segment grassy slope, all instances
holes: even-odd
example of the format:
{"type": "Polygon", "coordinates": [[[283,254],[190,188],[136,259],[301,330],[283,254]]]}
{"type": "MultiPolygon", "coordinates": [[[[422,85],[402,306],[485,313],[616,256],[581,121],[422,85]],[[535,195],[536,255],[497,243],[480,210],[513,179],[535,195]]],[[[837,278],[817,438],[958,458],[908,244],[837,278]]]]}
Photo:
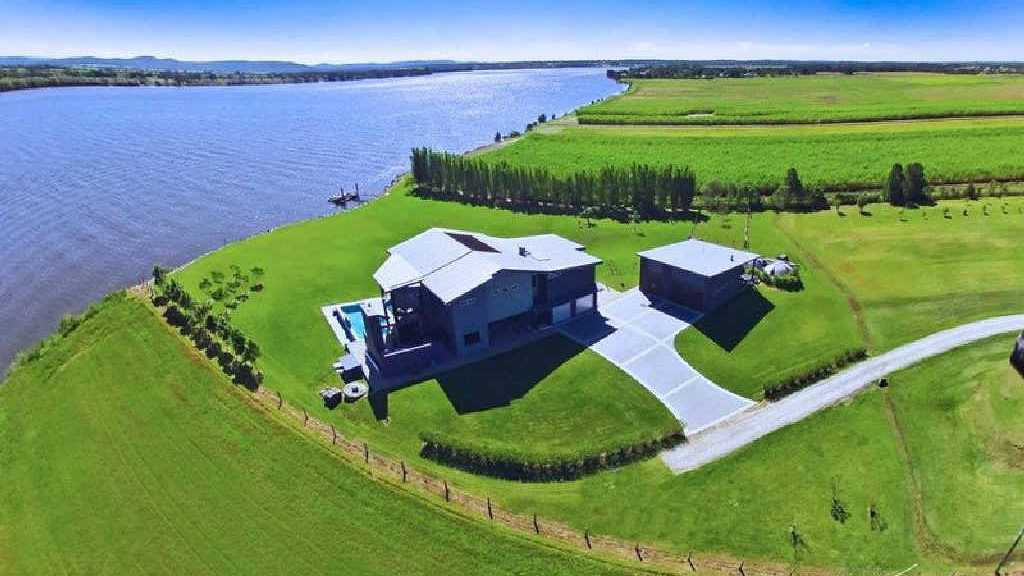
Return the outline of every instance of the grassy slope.
{"type": "MultiPolygon", "coordinates": [[[[556,456],[594,455],[641,441],[659,438],[679,430],[681,425],[660,402],[612,364],[562,336],[552,336],[522,349],[442,375],[435,381],[412,386],[388,395],[389,418],[385,444],[410,456],[416,454],[421,445],[419,432],[428,431],[459,440],[459,444],[487,448],[489,453],[498,453],[539,460],[556,456]]],[[[357,423],[366,431],[379,431],[381,427],[366,402],[338,407],[336,416],[357,423]]]]}
{"type": "Polygon", "coordinates": [[[0,466],[4,471],[0,494],[0,574],[86,573],[251,574],[335,573],[344,574],[618,573],[616,568],[557,551],[446,513],[413,497],[384,488],[354,470],[271,415],[257,411],[203,360],[196,358],[144,305],[118,298],[68,338],[55,343],[40,360],[15,371],[0,391],[0,466]]]}
{"type": "Polygon", "coordinates": [[[629,164],[639,162],[658,165],[671,164],[692,167],[702,183],[713,180],[755,185],[780,184],[788,168],[796,167],[805,183],[819,185],[854,185],[877,187],[894,162],[920,161],[926,166],[929,177],[936,181],[958,181],[1024,177],[1024,163],[1017,152],[1024,135],[1024,120],[1014,118],[912,122],[887,124],[769,127],[619,127],[558,125],[531,133],[521,141],[486,155],[489,159],[533,166],[544,166],[563,173],[579,170],[597,170],[608,164],[629,164]]]}
{"type": "MultiPolygon", "coordinates": [[[[751,248],[764,256],[788,255],[801,266],[805,289],[799,292],[787,292],[763,287],[706,317],[677,336],[676,346],[682,356],[696,368],[715,382],[739,394],[752,398],[761,399],[764,386],[803,372],[822,360],[834,358],[845,350],[865,346],[847,301],[823,273],[792,243],[776,228],[777,214],[755,215],[751,231],[751,248]]],[[[716,227],[714,221],[703,229],[716,227]]]]}
{"type": "Polygon", "coordinates": [[[1002,336],[946,354],[895,376],[891,390],[895,412],[903,431],[920,486],[927,524],[938,547],[970,552],[973,556],[995,558],[1006,549],[1024,517],[1024,427],[1024,379],[1006,361],[1013,344],[1013,337],[1002,336]]]}
{"type": "Polygon", "coordinates": [[[848,121],[893,118],[930,117],[1024,112],[1024,77],[1017,75],[994,76],[911,73],[881,73],[849,75],[824,74],[811,76],[767,78],[698,80],[635,80],[628,98],[621,97],[580,109],[580,117],[607,122],[700,123],[750,123],[848,121]],[[688,116],[689,114],[709,112],[714,114],[688,116]]]}
{"type": "Polygon", "coordinates": [[[989,199],[979,202],[943,202],[940,207],[905,211],[901,217],[900,210],[881,205],[871,206],[872,216],[860,216],[855,209],[847,209],[845,218],[829,212],[806,215],[785,214],[780,217],[780,226],[807,250],[836,278],[847,286],[864,309],[864,318],[875,350],[885,350],[948,327],[989,316],[1024,312],[1024,257],[1019,244],[1024,227],[1024,199],[1007,199],[1008,214],[1003,214],[1000,199],[989,199]],[[950,207],[952,219],[943,218],[943,207],[950,207]],[[983,205],[991,203],[990,216],[983,216],[983,205]]]}

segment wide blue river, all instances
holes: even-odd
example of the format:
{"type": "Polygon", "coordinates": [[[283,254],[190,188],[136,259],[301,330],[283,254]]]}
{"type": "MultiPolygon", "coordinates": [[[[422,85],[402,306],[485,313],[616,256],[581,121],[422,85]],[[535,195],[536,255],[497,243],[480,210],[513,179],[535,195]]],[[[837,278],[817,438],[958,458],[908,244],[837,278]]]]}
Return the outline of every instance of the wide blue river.
{"type": "Polygon", "coordinates": [[[364,195],[379,193],[395,176],[407,170],[409,149],[422,145],[459,152],[492,142],[495,131],[521,130],[541,113],[558,115],[621,90],[600,68],[449,73],[416,78],[300,85],[192,88],[63,88],[0,94],[0,375],[16,353],[53,331],[62,314],[78,311],[107,292],[145,279],[154,263],[175,266],[221,245],[287,222],[322,215],[334,210],[326,201],[343,183],[348,191],[358,182],[364,195]]]}

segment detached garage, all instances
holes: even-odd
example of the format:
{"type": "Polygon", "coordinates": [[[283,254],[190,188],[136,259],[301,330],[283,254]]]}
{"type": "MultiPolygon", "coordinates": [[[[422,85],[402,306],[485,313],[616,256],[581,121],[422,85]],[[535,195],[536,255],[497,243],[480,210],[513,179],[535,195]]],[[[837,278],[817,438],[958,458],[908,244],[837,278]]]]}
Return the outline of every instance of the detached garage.
{"type": "Polygon", "coordinates": [[[700,312],[708,312],[730,300],[750,284],[744,275],[746,267],[760,256],[753,253],[695,239],[692,239],[638,253],[640,260],[640,290],[648,295],[661,298],[700,312]]]}

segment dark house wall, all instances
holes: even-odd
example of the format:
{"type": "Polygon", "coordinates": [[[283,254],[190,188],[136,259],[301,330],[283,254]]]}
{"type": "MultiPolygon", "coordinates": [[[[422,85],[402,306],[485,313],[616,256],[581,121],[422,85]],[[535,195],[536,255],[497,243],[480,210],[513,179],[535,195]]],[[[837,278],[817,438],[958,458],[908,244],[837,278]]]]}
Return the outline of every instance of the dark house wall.
{"type": "Polygon", "coordinates": [[[596,293],[596,266],[584,266],[548,275],[547,286],[547,305],[553,305],[561,304],[588,294],[596,293]]]}
{"type": "Polygon", "coordinates": [[[705,303],[705,310],[711,310],[726,303],[736,297],[740,292],[748,287],[748,284],[743,280],[744,266],[740,265],[713,277],[709,278],[706,284],[705,303]]]}
{"type": "Polygon", "coordinates": [[[646,294],[659,297],[697,311],[707,312],[731,300],[747,286],[742,277],[745,268],[741,265],[715,276],[708,277],[641,257],[640,268],[640,288],[646,294]]]}

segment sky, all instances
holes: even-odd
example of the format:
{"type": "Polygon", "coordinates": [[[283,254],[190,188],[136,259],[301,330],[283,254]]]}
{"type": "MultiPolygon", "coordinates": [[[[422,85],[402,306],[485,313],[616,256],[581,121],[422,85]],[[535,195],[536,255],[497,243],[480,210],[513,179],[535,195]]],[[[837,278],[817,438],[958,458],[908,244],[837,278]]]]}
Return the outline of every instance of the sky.
{"type": "Polygon", "coordinates": [[[192,60],[235,59],[270,59],[314,63],[382,62],[414,59],[507,60],[659,58],[668,59],[841,59],[864,60],[1024,60],[1024,0],[811,0],[717,1],[519,0],[502,2],[383,0],[354,2],[335,0],[112,0],[0,0],[0,55],[124,57],[146,55],[192,60]]]}

